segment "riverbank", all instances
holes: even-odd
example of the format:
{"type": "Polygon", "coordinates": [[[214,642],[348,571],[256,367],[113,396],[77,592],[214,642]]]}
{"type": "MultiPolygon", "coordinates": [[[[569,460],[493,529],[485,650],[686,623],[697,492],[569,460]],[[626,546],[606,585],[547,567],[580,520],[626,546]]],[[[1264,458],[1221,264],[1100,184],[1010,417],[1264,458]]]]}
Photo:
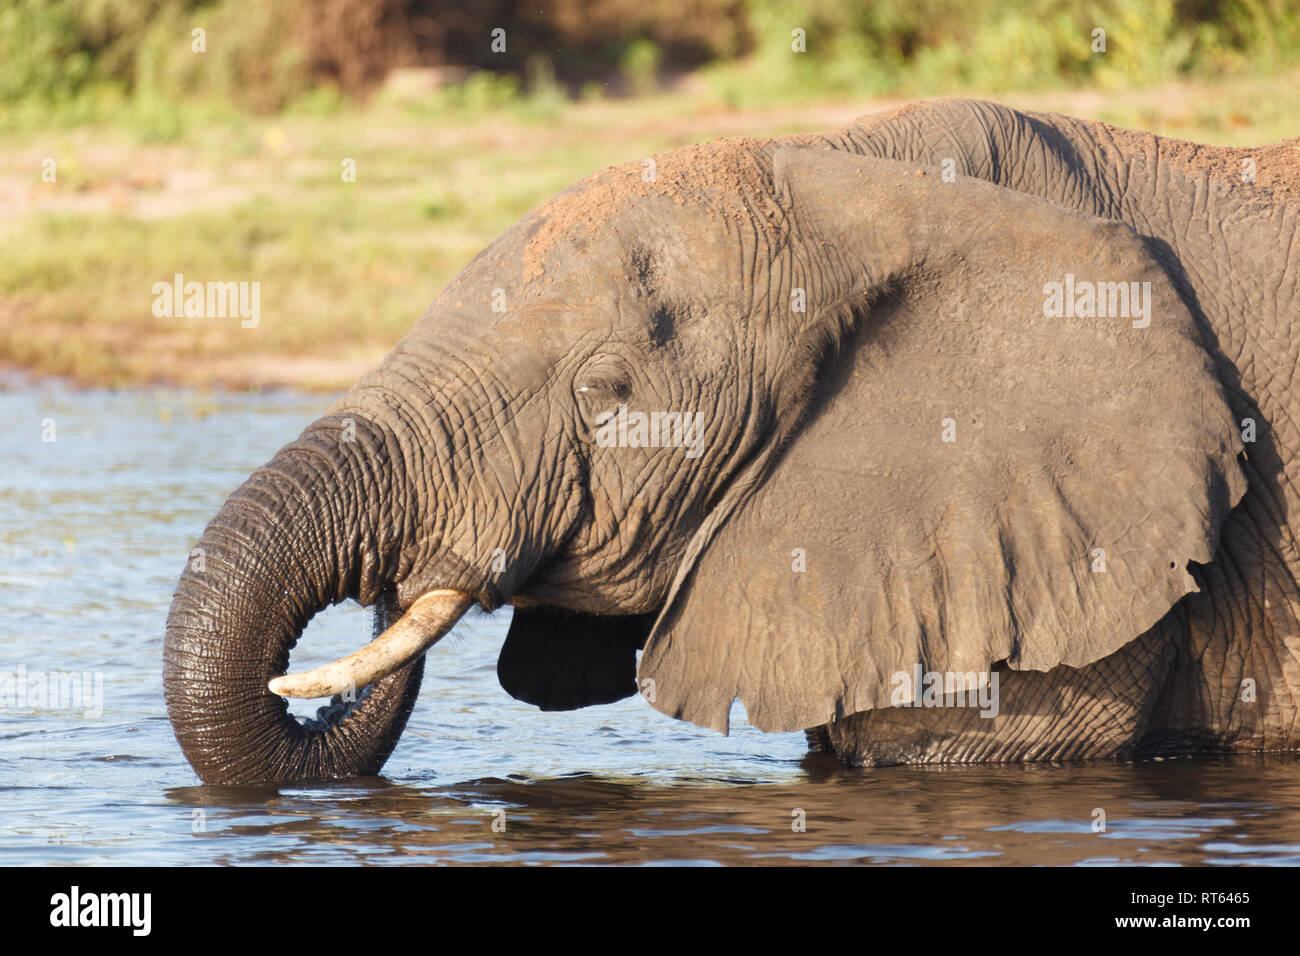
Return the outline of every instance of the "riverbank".
{"type": "MultiPolygon", "coordinates": [[[[654,98],[517,105],[471,116],[424,112],[408,103],[332,113],[198,123],[174,143],[148,143],[117,129],[86,128],[0,136],[0,364],[95,385],[120,386],[160,383],[254,389],[282,386],[325,392],[342,389],[381,358],[471,257],[527,210],[595,169],[720,136],[768,136],[833,128],[863,114],[897,105],[897,100],[735,110],[690,90],[654,98]],[[159,301],[158,284],[173,284],[178,273],[186,282],[247,284],[257,315],[241,314],[233,298],[221,317],[181,318],[159,301]]],[[[1125,92],[1061,91],[991,97],[1012,106],[1062,112],[1211,144],[1260,145],[1298,134],[1295,92],[1300,76],[1189,84],[1125,92]]]]}

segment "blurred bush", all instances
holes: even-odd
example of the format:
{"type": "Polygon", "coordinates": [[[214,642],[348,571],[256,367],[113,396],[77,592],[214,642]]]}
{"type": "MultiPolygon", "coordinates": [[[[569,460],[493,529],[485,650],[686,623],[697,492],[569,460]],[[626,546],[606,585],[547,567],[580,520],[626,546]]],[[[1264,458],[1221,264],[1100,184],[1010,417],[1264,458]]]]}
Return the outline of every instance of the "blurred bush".
{"type": "Polygon", "coordinates": [[[749,59],[756,70],[725,64],[715,72],[731,98],[800,95],[812,90],[822,93],[933,93],[974,89],[993,91],[1088,83],[1103,86],[1152,84],[1181,77],[1253,69],[1272,73],[1300,64],[1300,6],[1293,0],[1062,0],[911,0],[905,3],[843,2],[839,0],[752,0],[747,5],[748,23],[757,45],[749,59]],[[807,53],[791,56],[792,28],[805,30],[807,53]],[[1094,30],[1105,31],[1105,52],[1094,51],[1094,30]]]}
{"type": "Polygon", "coordinates": [[[0,10],[0,110],[10,124],[39,117],[81,122],[125,110],[163,139],[184,121],[177,105],[202,102],[264,113],[306,101],[312,109],[371,94],[395,67],[465,66],[512,79],[451,95],[472,101],[506,91],[646,93],[671,76],[699,68],[729,102],[809,96],[1017,89],[1087,83],[1105,86],[1154,83],[1184,75],[1256,70],[1274,72],[1300,64],[1300,11],[1295,0],[728,0],[555,0],[544,5],[522,0],[280,0],[7,0],[0,10]],[[193,30],[205,30],[205,53],[192,51],[193,30]],[[1092,50],[1095,29],[1106,30],[1106,52],[1092,50]],[[795,29],[805,31],[806,53],[791,49],[795,29]],[[492,30],[505,29],[505,51],[493,50],[492,30]]]}
{"type": "Polygon", "coordinates": [[[282,5],[245,2],[203,2],[199,0],[7,0],[0,12],[0,103],[33,102],[66,107],[87,99],[108,102],[134,97],[163,97],[174,101],[197,96],[223,97],[249,109],[275,109],[306,90],[313,82],[290,30],[306,5],[298,0],[282,5]],[[206,53],[192,52],[193,29],[204,29],[206,53]]]}

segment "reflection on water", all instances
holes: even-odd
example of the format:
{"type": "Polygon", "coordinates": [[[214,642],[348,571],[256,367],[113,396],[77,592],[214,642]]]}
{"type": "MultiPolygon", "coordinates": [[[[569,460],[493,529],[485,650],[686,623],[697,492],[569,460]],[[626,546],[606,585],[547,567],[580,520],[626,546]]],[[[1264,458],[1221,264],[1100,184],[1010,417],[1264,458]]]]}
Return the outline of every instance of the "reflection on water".
{"type": "Polygon", "coordinates": [[[583,774],[547,779],[488,779],[444,787],[369,781],[318,789],[255,791],[193,787],[168,790],[167,798],[180,808],[204,808],[209,825],[201,855],[214,861],[540,863],[934,863],[1095,864],[1178,862],[1300,864],[1300,792],[1294,760],[1179,761],[1133,766],[846,771],[818,760],[790,764],[785,780],[756,783],[730,779],[612,779],[583,774]],[[1107,833],[1091,831],[1093,808],[1108,809],[1107,833]],[[1252,799],[1224,799],[1224,793],[1243,795],[1253,789],[1252,799]],[[504,818],[504,832],[493,832],[492,821],[504,818]]]}
{"type": "MultiPolygon", "coordinates": [[[[72,671],[102,675],[102,709],[32,699],[0,707],[0,863],[225,864],[230,863],[689,863],[1098,864],[1129,863],[1300,864],[1300,762],[1284,756],[1093,765],[850,771],[804,752],[802,735],[761,735],[742,722],[728,738],[665,718],[637,699],[569,714],[543,714],[508,698],[495,681],[495,662],[509,613],[471,619],[431,652],[422,698],[383,778],[295,788],[199,787],[171,735],[160,693],[162,627],[174,583],[190,547],[225,495],[328,403],[292,395],[231,396],[168,391],[80,392],[42,385],[0,392],[0,673],[72,671]],[[1098,808],[1105,813],[1106,832],[1093,832],[1098,808]],[[53,419],[55,442],[40,440],[53,419]]],[[[356,647],[369,633],[364,611],[336,608],[312,622],[294,666],[310,666],[356,647]]]]}

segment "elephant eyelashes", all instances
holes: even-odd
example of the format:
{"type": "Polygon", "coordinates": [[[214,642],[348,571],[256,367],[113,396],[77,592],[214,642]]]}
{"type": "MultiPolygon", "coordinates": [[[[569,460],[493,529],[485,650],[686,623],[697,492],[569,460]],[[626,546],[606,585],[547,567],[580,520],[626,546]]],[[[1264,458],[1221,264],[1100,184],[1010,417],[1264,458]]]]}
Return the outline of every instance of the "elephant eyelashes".
{"type": "Polygon", "coordinates": [[[610,355],[605,355],[590,363],[578,376],[575,381],[575,395],[583,405],[597,411],[605,404],[611,405],[626,400],[632,392],[631,374],[621,361],[610,355]]]}
{"type": "Polygon", "coordinates": [[[622,368],[605,359],[599,363],[599,367],[588,368],[575,382],[574,395],[578,415],[585,429],[594,435],[598,433],[603,423],[616,413],[620,404],[626,403],[632,391],[630,377],[622,368]]]}
{"type": "Polygon", "coordinates": [[[598,400],[605,397],[617,400],[626,399],[632,390],[629,383],[622,381],[615,382],[593,382],[579,386],[575,391],[589,400],[593,399],[598,400]]]}

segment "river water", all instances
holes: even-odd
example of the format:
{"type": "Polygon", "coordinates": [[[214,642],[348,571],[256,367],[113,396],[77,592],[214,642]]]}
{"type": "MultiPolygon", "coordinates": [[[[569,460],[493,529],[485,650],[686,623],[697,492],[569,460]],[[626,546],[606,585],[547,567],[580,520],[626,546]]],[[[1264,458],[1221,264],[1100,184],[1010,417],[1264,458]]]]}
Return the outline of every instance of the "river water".
{"type": "MultiPolygon", "coordinates": [[[[497,683],[494,668],[510,612],[470,619],[430,652],[420,702],[382,777],[312,787],[230,788],[200,786],[172,737],[161,694],[161,640],[172,589],[196,537],[230,491],[325,408],[326,398],[281,393],[253,395],[164,390],[92,391],[14,380],[0,384],[0,864],[440,863],[1059,864],[1171,863],[1300,865],[1300,761],[1284,756],[1021,767],[848,770],[805,752],[803,735],[764,735],[747,726],[738,707],[729,738],[674,721],[637,699],[571,713],[544,714],[509,698],[497,683]],[[57,694],[38,692],[53,671],[80,675],[57,694]]],[[[295,667],[315,665],[355,649],[369,634],[368,612],[342,605],[316,617],[294,655],[295,667]]]]}

